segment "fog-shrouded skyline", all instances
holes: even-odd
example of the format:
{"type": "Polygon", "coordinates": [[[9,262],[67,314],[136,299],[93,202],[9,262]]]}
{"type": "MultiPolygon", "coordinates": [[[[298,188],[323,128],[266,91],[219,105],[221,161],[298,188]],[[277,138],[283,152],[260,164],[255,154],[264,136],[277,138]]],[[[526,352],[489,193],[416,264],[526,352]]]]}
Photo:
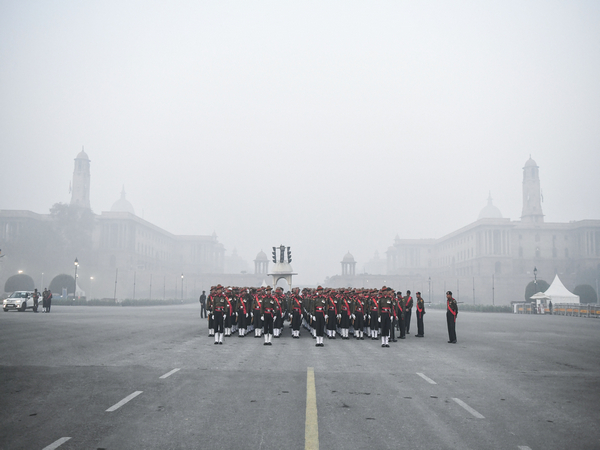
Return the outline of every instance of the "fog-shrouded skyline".
{"type": "Polygon", "coordinates": [[[539,164],[546,222],[600,219],[600,3],[591,1],[393,2],[204,2],[178,1],[34,2],[4,1],[0,5],[0,209],[23,209],[45,214],[57,202],[69,203],[74,157],[84,148],[91,160],[91,209],[96,213],[109,210],[124,187],[137,215],[174,234],[216,234],[230,256],[233,250],[250,263],[261,249],[269,256],[271,246],[290,245],[298,283],[310,284],[339,273],[342,256],[349,251],[356,257],[358,272],[377,250],[381,256],[397,235],[403,238],[438,238],[474,221],[490,195],[504,216],[517,221],[522,209],[522,167],[530,156],[539,164]]]}

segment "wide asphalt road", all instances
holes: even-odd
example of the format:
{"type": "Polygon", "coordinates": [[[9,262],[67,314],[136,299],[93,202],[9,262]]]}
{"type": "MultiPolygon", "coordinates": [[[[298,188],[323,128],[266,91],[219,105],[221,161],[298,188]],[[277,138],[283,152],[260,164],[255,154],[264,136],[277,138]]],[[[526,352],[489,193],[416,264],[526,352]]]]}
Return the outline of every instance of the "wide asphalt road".
{"type": "Polygon", "coordinates": [[[0,449],[291,449],[316,448],[337,449],[600,449],[600,320],[589,318],[472,313],[460,312],[457,324],[458,345],[448,344],[444,311],[429,310],[425,317],[425,339],[417,339],[414,334],[383,349],[379,341],[325,340],[325,348],[318,348],[305,330],[299,340],[291,338],[289,330],[269,347],[254,336],[225,338],[225,345],[214,345],[196,304],[167,307],[53,307],[51,313],[16,312],[0,313],[0,449]]]}

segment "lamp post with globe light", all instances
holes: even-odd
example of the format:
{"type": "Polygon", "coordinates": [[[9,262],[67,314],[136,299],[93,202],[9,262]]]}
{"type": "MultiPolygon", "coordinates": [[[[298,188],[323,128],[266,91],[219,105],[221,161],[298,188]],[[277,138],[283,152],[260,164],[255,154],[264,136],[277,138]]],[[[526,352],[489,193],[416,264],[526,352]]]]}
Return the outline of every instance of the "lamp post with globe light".
{"type": "Polygon", "coordinates": [[[76,296],[77,278],[77,272],[79,264],[78,261],[77,257],[76,256],[74,263],[75,268],[74,281],[74,292],[73,301],[75,301],[76,296]]]}

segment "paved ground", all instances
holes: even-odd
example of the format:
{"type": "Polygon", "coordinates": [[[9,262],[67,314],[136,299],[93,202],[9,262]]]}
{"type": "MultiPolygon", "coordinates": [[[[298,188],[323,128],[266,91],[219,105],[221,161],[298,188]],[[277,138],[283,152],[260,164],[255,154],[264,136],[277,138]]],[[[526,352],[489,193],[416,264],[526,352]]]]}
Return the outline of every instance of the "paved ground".
{"type": "Polygon", "coordinates": [[[172,307],[52,307],[52,314],[8,312],[0,314],[0,449],[304,449],[307,432],[325,449],[600,449],[600,320],[571,317],[460,313],[457,326],[458,345],[447,344],[444,312],[431,310],[425,317],[425,339],[408,338],[385,349],[376,341],[325,341],[325,348],[317,348],[305,331],[299,341],[286,336],[265,347],[262,339],[230,337],[223,346],[214,346],[195,304],[172,307]],[[310,367],[314,372],[316,408],[310,408],[311,398],[310,367]],[[309,425],[316,413],[317,436],[309,425]],[[128,403],[118,403],[137,393],[128,403]]]}

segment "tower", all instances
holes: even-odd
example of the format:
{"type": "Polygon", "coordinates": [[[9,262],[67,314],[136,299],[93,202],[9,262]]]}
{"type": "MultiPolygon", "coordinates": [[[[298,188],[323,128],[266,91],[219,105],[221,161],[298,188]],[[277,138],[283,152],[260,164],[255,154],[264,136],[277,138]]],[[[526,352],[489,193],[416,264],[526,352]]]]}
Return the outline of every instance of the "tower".
{"type": "Polygon", "coordinates": [[[544,221],[541,203],[541,195],[539,175],[539,168],[534,160],[530,157],[523,168],[523,206],[521,220],[524,222],[535,222],[540,223],[544,221]]]}
{"type": "Polygon", "coordinates": [[[89,196],[90,192],[90,161],[88,156],[84,151],[82,146],[82,150],[75,158],[71,197],[70,205],[84,208],[91,209],[89,196]]]}

